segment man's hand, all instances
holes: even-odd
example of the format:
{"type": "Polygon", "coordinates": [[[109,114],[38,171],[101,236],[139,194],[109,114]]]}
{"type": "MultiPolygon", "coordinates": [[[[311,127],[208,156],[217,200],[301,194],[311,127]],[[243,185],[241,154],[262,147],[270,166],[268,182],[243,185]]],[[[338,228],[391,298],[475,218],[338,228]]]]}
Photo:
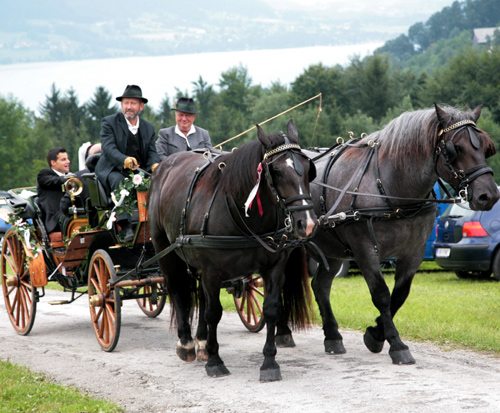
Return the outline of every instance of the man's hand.
{"type": "Polygon", "coordinates": [[[151,168],[152,173],[153,173],[159,164],[160,163],[156,163],[152,165],[151,168]]]}
{"type": "Polygon", "coordinates": [[[124,169],[128,169],[135,170],[135,166],[139,166],[137,160],[133,157],[127,157],[124,161],[124,166],[123,164],[124,169]]]}

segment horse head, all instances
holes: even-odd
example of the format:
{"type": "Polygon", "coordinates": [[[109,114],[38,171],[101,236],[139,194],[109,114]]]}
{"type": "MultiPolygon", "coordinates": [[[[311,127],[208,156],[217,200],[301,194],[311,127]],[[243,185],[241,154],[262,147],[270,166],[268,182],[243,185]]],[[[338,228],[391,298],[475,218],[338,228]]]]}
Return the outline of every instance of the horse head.
{"type": "Polygon", "coordinates": [[[437,162],[436,169],[438,175],[455,188],[458,195],[464,200],[469,201],[470,207],[475,210],[490,210],[498,200],[500,195],[493,177],[493,171],[486,163],[485,159],[495,154],[494,144],[487,134],[475,125],[481,113],[482,106],[478,106],[471,112],[448,111],[435,104],[436,113],[439,124],[438,139],[436,149],[437,162]]]}
{"type": "Polygon", "coordinates": [[[298,238],[308,238],[313,235],[318,223],[317,218],[314,212],[309,187],[309,183],[317,176],[314,164],[300,149],[297,129],[292,120],[287,123],[287,134],[281,133],[267,136],[257,124],[258,137],[263,147],[263,157],[262,164],[270,197],[273,201],[278,204],[284,213],[287,230],[293,232],[298,238]]]}

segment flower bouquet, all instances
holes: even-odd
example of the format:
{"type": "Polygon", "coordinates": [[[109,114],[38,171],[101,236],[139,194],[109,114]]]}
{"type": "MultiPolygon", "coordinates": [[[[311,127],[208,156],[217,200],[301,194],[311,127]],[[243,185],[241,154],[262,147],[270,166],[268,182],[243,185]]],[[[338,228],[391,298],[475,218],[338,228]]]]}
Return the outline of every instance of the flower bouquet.
{"type": "Polygon", "coordinates": [[[115,210],[117,215],[125,212],[132,215],[133,211],[139,209],[138,211],[145,210],[146,204],[146,195],[149,188],[150,181],[150,177],[145,177],[143,171],[135,174],[131,170],[130,177],[125,179],[120,185],[119,189],[115,190],[111,195],[113,202],[117,205],[123,193],[128,193],[120,205],[115,210]],[[138,198],[139,200],[140,205],[138,205],[138,198]]]}

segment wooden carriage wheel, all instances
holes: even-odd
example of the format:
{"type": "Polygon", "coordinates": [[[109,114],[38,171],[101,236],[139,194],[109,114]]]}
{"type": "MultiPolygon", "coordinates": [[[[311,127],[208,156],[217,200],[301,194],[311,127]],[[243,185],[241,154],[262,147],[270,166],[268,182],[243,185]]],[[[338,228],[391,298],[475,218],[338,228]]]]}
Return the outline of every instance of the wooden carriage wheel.
{"type": "Polygon", "coordinates": [[[29,334],[34,324],[36,312],[36,288],[32,286],[28,262],[28,253],[25,245],[20,235],[12,228],[6,233],[2,247],[1,267],[2,275],[2,287],[6,308],[11,322],[18,334],[23,335],[29,334]]]}
{"type": "Polygon", "coordinates": [[[120,332],[121,320],[121,305],[120,288],[111,289],[108,281],[116,279],[116,272],[111,258],[105,250],[99,249],[92,256],[89,268],[88,277],[88,292],[91,318],[97,339],[99,344],[103,350],[109,352],[113,351],[118,342],[120,332]]]}
{"type": "Polygon", "coordinates": [[[263,304],[265,292],[264,283],[262,277],[258,275],[254,275],[246,285],[245,290],[240,298],[234,297],[234,300],[238,314],[245,327],[250,331],[255,333],[261,331],[265,325],[265,321],[263,315],[263,304]]]}
{"type": "MultiPolygon", "coordinates": [[[[157,317],[163,310],[165,306],[167,297],[164,295],[158,296],[156,304],[153,304],[150,297],[146,297],[138,298],[136,300],[140,308],[148,317],[153,318],[157,317]]],[[[152,286],[146,285],[141,288],[139,292],[142,294],[148,294],[148,295],[152,293],[152,286]]]]}

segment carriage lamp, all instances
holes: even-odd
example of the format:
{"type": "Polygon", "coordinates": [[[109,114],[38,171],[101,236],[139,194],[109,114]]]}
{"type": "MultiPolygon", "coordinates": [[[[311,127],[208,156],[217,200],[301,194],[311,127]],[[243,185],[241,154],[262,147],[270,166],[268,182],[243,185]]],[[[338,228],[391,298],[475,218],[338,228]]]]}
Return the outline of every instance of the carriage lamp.
{"type": "Polygon", "coordinates": [[[75,205],[75,197],[79,195],[83,190],[83,185],[81,181],[77,178],[69,178],[64,184],[64,188],[65,192],[69,194],[71,199],[74,218],[75,220],[77,217],[77,209],[75,205]]]}

